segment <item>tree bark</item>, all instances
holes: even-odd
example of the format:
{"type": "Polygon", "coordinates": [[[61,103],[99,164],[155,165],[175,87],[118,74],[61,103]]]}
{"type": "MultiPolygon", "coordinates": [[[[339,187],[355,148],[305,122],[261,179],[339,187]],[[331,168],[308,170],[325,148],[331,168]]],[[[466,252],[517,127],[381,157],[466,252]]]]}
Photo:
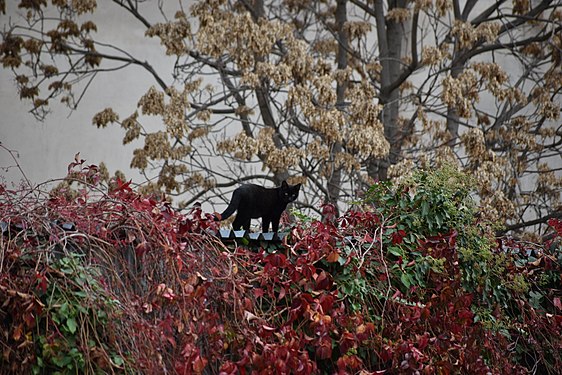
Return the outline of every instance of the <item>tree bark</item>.
{"type": "MultiPolygon", "coordinates": [[[[346,69],[348,65],[348,54],[349,43],[348,36],[344,28],[347,18],[347,0],[338,0],[335,14],[338,42],[337,63],[337,67],[340,71],[346,69]]],[[[328,181],[328,194],[327,201],[335,206],[338,212],[337,203],[340,196],[342,179],[342,172],[341,168],[334,165],[331,176],[328,181]]],[[[336,106],[339,110],[343,110],[345,105],[345,92],[348,85],[348,81],[342,82],[338,81],[336,89],[336,106]]],[[[342,142],[336,142],[333,147],[332,154],[334,157],[343,150],[342,142]]]]}
{"type": "MultiPolygon", "coordinates": [[[[382,1],[375,1],[374,9],[379,49],[379,54],[382,67],[381,78],[380,102],[383,106],[381,117],[384,127],[384,133],[387,140],[390,144],[390,151],[388,157],[381,159],[373,159],[369,161],[367,169],[369,176],[376,180],[387,180],[388,168],[397,161],[400,154],[400,133],[399,122],[400,98],[399,85],[394,84],[401,79],[402,67],[402,50],[406,35],[405,29],[403,24],[390,19],[386,20],[382,1]]],[[[400,8],[405,8],[407,4],[406,0],[389,0],[388,5],[389,9],[400,8]]]]}

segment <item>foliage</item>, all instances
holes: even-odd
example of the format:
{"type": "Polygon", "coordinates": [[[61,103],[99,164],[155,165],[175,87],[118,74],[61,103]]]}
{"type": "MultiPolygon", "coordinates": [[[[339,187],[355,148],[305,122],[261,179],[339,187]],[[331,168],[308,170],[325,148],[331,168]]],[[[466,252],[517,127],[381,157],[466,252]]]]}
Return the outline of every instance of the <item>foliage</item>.
{"type": "Polygon", "coordinates": [[[211,222],[193,219],[188,215],[178,215],[166,201],[138,195],[130,189],[130,183],[116,180],[107,194],[89,183],[98,180],[97,167],[84,165],[84,160],[78,160],[69,167],[71,181],[78,181],[82,187],[72,192],[61,188],[47,195],[39,190],[12,191],[2,186],[1,216],[3,223],[0,284],[3,352],[1,368],[8,373],[160,373],[187,365],[201,366],[199,351],[193,344],[208,326],[214,327],[217,314],[205,308],[205,296],[210,285],[219,286],[221,282],[209,283],[216,262],[220,260],[222,246],[215,238],[201,234],[211,222]],[[186,331],[183,340],[177,334],[186,331]],[[178,333],[178,323],[183,325],[178,333]]]}
{"type": "Polygon", "coordinates": [[[96,182],[97,168],[78,159],[71,167],[72,181],[79,181],[81,187],[72,194],[61,189],[48,195],[37,189],[10,190],[2,185],[0,210],[3,220],[0,265],[1,368],[4,373],[176,373],[180,374],[293,373],[525,373],[529,371],[556,374],[562,370],[560,330],[562,326],[560,220],[549,222],[555,230],[549,243],[538,245],[505,238],[494,239],[483,223],[474,220],[469,178],[449,166],[434,172],[418,171],[402,184],[377,183],[359,205],[338,218],[330,204],[321,208],[331,220],[312,220],[289,227],[290,235],[277,247],[226,246],[207,231],[216,228],[212,216],[195,209],[186,214],[176,211],[164,200],[135,193],[128,182],[115,180],[107,192],[96,182]],[[432,203],[427,212],[421,207],[425,201],[432,203]],[[428,217],[441,214],[443,221],[428,217]]]}
{"type": "Polygon", "coordinates": [[[133,67],[155,82],[139,99],[137,107],[124,114],[102,107],[91,122],[102,129],[112,123],[122,127],[124,144],[136,142],[130,165],[146,176],[145,192],[161,191],[177,196],[185,207],[199,200],[220,205],[241,180],[272,180],[277,185],[286,178],[305,183],[303,206],[316,210],[323,200],[344,208],[343,198],[352,198],[375,182],[405,175],[416,166],[427,168],[454,162],[474,178],[484,220],[507,224],[506,229],[521,230],[533,224],[545,224],[550,214],[560,218],[560,191],[562,184],[557,156],[561,155],[560,107],[562,6],[557,0],[480,2],[431,0],[370,2],[362,0],[300,1],[213,1],[177,2],[61,0],[57,1],[21,1],[1,7],[11,15],[0,44],[0,61],[3,67],[13,71],[20,98],[30,101],[33,114],[42,119],[57,99],[75,109],[95,76],[133,67]],[[124,46],[103,37],[103,12],[113,12],[131,21],[129,35],[142,35],[147,39],[124,46]],[[135,56],[160,43],[162,55],[169,56],[171,72],[135,56]],[[142,45],[140,53],[132,45],[142,45]]]}

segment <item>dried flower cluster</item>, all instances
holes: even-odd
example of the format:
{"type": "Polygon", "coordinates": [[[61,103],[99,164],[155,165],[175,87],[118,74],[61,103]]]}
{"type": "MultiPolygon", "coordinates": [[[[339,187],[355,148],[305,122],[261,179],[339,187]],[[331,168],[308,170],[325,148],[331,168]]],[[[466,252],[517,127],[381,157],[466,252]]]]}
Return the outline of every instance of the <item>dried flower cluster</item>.
{"type": "Polygon", "coordinates": [[[343,168],[346,172],[351,173],[351,172],[360,170],[361,166],[360,162],[359,162],[355,156],[349,153],[345,152],[335,153],[334,161],[333,165],[329,163],[323,170],[324,173],[326,173],[326,176],[330,176],[333,172],[333,167],[338,168],[343,168]]]}
{"type": "Polygon", "coordinates": [[[349,38],[353,40],[357,40],[366,36],[371,31],[373,26],[369,22],[363,21],[347,21],[344,26],[344,30],[349,37],[349,38]]]}
{"type": "Polygon", "coordinates": [[[112,123],[117,122],[119,118],[118,114],[114,112],[115,111],[111,108],[107,108],[102,111],[96,114],[93,118],[92,123],[98,127],[98,128],[102,128],[107,126],[108,123],[112,123]]]}
{"type": "Polygon", "coordinates": [[[389,177],[393,179],[398,184],[399,184],[411,177],[411,176],[415,170],[416,166],[413,160],[409,159],[403,159],[403,160],[393,165],[389,169],[389,177]]]}
{"type": "Polygon", "coordinates": [[[442,82],[443,90],[441,96],[444,103],[456,110],[459,116],[467,118],[471,118],[473,104],[479,100],[478,85],[478,81],[476,76],[473,71],[466,70],[457,77],[447,76],[442,82]]]}
{"type": "Polygon", "coordinates": [[[235,60],[239,68],[244,71],[252,70],[260,59],[270,53],[276,41],[290,34],[288,25],[278,22],[265,21],[261,19],[256,23],[248,12],[232,15],[223,14],[216,12],[208,15],[206,9],[196,10],[194,14],[200,17],[201,24],[197,36],[196,48],[205,54],[217,58],[227,53],[235,60]]]}
{"type": "Polygon", "coordinates": [[[488,159],[488,151],[485,144],[485,140],[483,132],[477,128],[472,128],[467,131],[461,135],[461,141],[463,144],[470,160],[484,160],[488,159]]]}
{"type": "Polygon", "coordinates": [[[407,20],[411,17],[410,10],[407,8],[391,8],[386,15],[386,19],[397,23],[401,23],[406,21],[407,20]]]}
{"type": "Polygon", "coordinates": [[[295,147],[289,147],[282,149],[278,149],[275,145],[272,138],[274,130],[270,128],[264,128],[259,133],[257,138],[250,137],[243,133],[239,134],[233,138],[219,142],[217,146],[217,150],[222,153],[231,153],[235,157],[242,160],[251,160],[258,155],[264,155],[264,164],[273,171],[282,171],[292,167],[297,166],[300,161],[305,155],[304,151],[295,147]]]}
{"type": "Polygon", "coordinates": [[[501,26],[498,22],[492,22],[482,23],[475,28],[470,22],[465,22],[458,20],[456,20],[451,31],[451,35],[455,38],[461,49],[469,49],[473,47],[475,43],[482,39],[488,42],[492,42],[496,39],[501,26]]]}
{"type": "Polygon", "coordinates": [[[328,160],[330,156],[330,150],[320,139],[316,139],[308,143],[306,147],[307,155],[309,155],[313,158],[322,162],[324,162],[328,160]]]}
{"type": "Polygon", "coordinates": [[[183,138],[187,131],[186,113],[190,107],[186,91],[180,92],[173,87],[168,89],[167,95],[169,99],[168,103],[164,108],[163,120],[166,126],[167,132],[176,138],[183,138]]]}
{"type": "MultiPolygon", "coordinates": [[[[97,0],[52,0],[52,4],[62,9],[69,9],[74,11],[79,15],[86,13],[90,13],[94,12],[97,6],[97,0]]],[[[31,4],[35,1],[30,1],[31,4]]]]}
{"type": "Polygon", "coordinates": [[[444,62],[443,60],[446,58],[450,58],[449,52],[445,49],[443,47],[447,48],[447,44],[445,44],[440,48],[433,46],[427,46],[423,48],[422,53],[422,64],[427,65],[437,65],[444,62]]]}
{"type": "Polygon", "coordinates": [[[542,196],[547,196],[555,207],[559,207],[561,203],[561,199],[560,192],[562,188],[562,177],[556,175],[554,170],[552,170],[548,164],[544,163],[540,163],[538,166],[537,189],[536,188],[537,197],[542,196]]]}
{"type": "Polygon", "coordinates": [[[164,93],[159,91],[153,86],[151,86],[147,93],[143,95],[140,99],[138,103],[138,107],[141,108],[141,113],[149,115],[163,115],[165,110],[165,105],[164,101],[165,97],[164,93]]]}
{"type": "Polygon", "coordinates": [[[237,159],[246,160],[251,160],[258,152],[260,148],[259,144],[257,140],[253,138],[248,136],[244,133],[240,133],[233,138],[222,141],[217,144],[217,150],[221,153],[230,153],[234,155],[237,159]]]}
{"type": "Polygon", "coordinates": [[[127,129],[125,135],[123,139],[123,144],[127,144],[131,142],[139,137],[141,133],[141,126],[138,120],[138,113],[136,110],[133,114],[122,121],[121,125],[123,129],[127,129]]]}
{"type": "Polygon", "coordinates": [[[158,23],[148,28],[145,35],[149,37],[156,37],[160,38],[161,44],[166,47],[166,55],[174,55],[181,56],[188,52],[185,40],[191,33],[191,27],[184,12],[177,12],[175,16],[176,20],[175,22],[158,23]]]}
{"type": "Polygon", "coordinates": [[[560,116],[561,108],[561,104],[553,102],[551,98],[551,92],[547,88],[541,87],[537,87],[533,92],[533,102],[537,105],[539,110],[539,114],[543,116],[547,119],[554,120],[558,120],[560,116]]]}
{"type": "Polygon", "coordinates": [[[506,100],[513,103],[526,105],[527,99],[523,93],[519,88],[511,86],[509,84],[508,74],[503,70],[499,64],[495,63],[479,62],[472,64],[471,68],[481,76],[481,82],[485,83],[486,89],[499,100],[502,101],[506,100]]]}

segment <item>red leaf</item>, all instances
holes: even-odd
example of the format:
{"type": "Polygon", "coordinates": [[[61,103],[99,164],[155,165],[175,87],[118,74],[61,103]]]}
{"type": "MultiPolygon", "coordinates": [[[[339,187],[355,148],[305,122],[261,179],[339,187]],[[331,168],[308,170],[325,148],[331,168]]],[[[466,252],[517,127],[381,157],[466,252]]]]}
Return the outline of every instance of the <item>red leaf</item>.
{"type": "Polygon", "coordinates": [[[338,261],[340,256],[340,254],[335,250],[334,250],[328,255],[327,259],[326,257],[327,262],[334,263],[338,261]]]}
{"type": "Polygon", "coordinates": [[[327,290],[331,288],[332,284],[331,278],[329,276],[325,271],[322,271],[318,276],[315,281],[316,281],[316,285],[315,290],[327,290]]]}
{"type": "Polygon", "coordinates": [[[332,353],[331,341],[328,337],[328,339],[323,340],[321,344],[316,348],[316,357],[320,359],[327,359],[331,357],[332,353]]]}
{"type": "Polygon", "coordinates": [[[285,297],[286,293],[286,289],[283,287],[282,286],[279,292],[278,298],[276,299],[280,300],[285,297]]]}
{"type": "Polygon", "coordinates": [[[403,238],[406,236],[406,232],[403,230],[398,230],[398,231],[393,233],[392,236],[392,244],[394,245],[399,244],[403,242],[403,238]]]}
{"type": "Polygon", "coordinates": [[[68,173],[72,172],[71,171],[75,166],[82,165],[85,161],[84,159],[80,159],[80,152],[77,152],[74,157],[75,161],[69,164],[68,167],[68,173]]]}
{"type": "Polygon", "coordinates": [[[30,328],[35,326],[36,319],[33,313],[29,312],[27,312],[23,314],[23,319],[26,324],[26,327],[30,328]]]}
{"type": "Polygon", "coordinates": [[[555,306],[560,310],[562,310],[562,305],[560,297],[555,297],[553,300],[555,306]]]}
{"type": "Polygon", "coordinates": [[[235,364],[230,361],[223,363],[220,368],[219,371],[219,375],[232,375],[237,374],[237,368],[235,364]]]}
{"type": "Polygon", "coordinates": [[[370,322],[365,324],[360,324],[356,329],[356,336],[359,341],[362,341],[367,340],[372,333],[374,331],[375,327],[373,323],[370,322]]]}
{"type": "Polygon", "coordinates": [[[319,299],[320,304],[324,313],[328,312],[332,309],[334,301],[334,296],[331,294],[323,294],[319,299]]]}
{"type": "Polygon", "coordinates": [[[22,324],[20,324],[14,329],[12,337],[14,341],[18,342],[22,336],[23,328],[22,324]]]}
{"type": "Polygon", "coordinates": [[[254,290],[253,288],[253,293],[256,298],[258,298],[263,297],[264,293],[263,289],[261,288],[255,288],[254,290]]]}
{"type": "Polygon", "coordinates": [[[147,241],[143,241],[141,242],[135,246],[135,250],[136,256],[140,258],[141,257],[148,251],[149,247],[149,245],[147,241]]]}
{"type": "Polygon", "coordinates": [[[208,360],[203,357],[202,357],[199,355],[198,354],[194,361],[193,366],[193,370],[198,374],[202,373],[206,366],[207,366],[208,360]]]}
{"type": "MultiPolygon", "coordinates": [[[[338,359],[337,364],[340,371],[339,373],[350,373],[345,369],[355,370],[359,370],[363,365],[362,361],[361,360],[358,356],[354,355],[344,355],[338,359]]],[[[365,373],[362,371],[358,373],[360,374],[365,373]]],[[[356,374],[356,371],[352,372],[356,374]]]]}
{"type": "Polygon", "coordinates": [[[420,350],[424,350],[427,346],[429,342],[429,335],[427,332],[423,334],[425,335],[416,335],[417,343],[418,343],[418,347],[420,350]]]}
{"type": "Polygon", "coordinates": [[[357,347],[357,343],[356,342],[355,337],[352,333],[348,332],[344,332],[341,336],[340,341],[340,351],[343,353],[347,353],[349,349],[357,347]]]}
{"type": "Polygon", "coordinates": [[[285,267],[286,265],[286,257],[284,254],[274,253],[276,254],[271,254],[266,257],[265,261],[271,265],[271,266],[279,268],[281,267],[285,267]]]}
{"type": "Polygon", "coordinates": [[[118,177],[117,176],[116,182],[117,186],[115,188],[112,192],[114,193],[125,192],[132,192],[132,187],[131,189],[130,185],[132,182],[132,180],[127,181],[129,182],[124,182],[118,177]]]}
{"type": "Polygon", "coordinates": [[[46,276],[38,272],[36,274],[37,283],[37,287],[38,291],[43,292],[41,293],[46,293],[48,285],[48,281],[46,276]]]}

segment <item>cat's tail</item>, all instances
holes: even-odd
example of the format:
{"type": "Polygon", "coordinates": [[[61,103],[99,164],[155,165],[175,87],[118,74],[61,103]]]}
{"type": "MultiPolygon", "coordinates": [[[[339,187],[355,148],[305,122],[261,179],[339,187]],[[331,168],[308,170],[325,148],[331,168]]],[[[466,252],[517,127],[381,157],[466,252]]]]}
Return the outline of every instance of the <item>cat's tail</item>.
{"type": "Polygon", "coordinates": [[[237,189],[233,193],[232,198],[228,206],[225,211],[221,214],[215,214],[215,221],[221,221],[226,219],[232,215],[237,209],[239,205],[241,198],[237,189]]]}

